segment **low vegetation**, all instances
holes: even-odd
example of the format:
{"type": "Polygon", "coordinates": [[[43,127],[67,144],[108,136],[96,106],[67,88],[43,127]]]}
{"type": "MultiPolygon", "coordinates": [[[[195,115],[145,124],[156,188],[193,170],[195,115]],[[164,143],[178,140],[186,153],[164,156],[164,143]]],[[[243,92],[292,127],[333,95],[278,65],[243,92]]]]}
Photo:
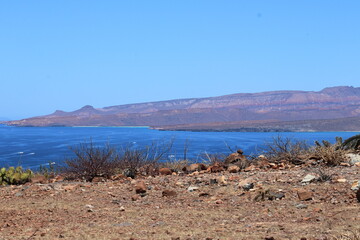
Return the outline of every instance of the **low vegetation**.
{"type": "MultiPolygon", "coordinates": [[[[174,139],[170,139],[169,141],[155,142],[150,145],[143,148],[135,148],[128,146],[118,149],[113,147],[108,144],[104,146],[97,146],[92,142],[80,144],[70,149],[74,154],[74,158],[69,158],[64,161],[64,165],[60,168],[55,169],[54,163],[50,163],[45,166],[40,166],[37,175],[42,175],[47,179],[55,177],[57,174],[61,174],[68,179],[82,179],[87,181],[91,181],[96,177],[110,178],[112,176],[120,173],[127,177],[135,178],[138,175],[158,175],[160,168],[168,168],[175,172],[180,172],[184,167],[193,162],[187,158],[188,142],[185,143],[183,157],[179,159],[170,159],[168,157],[172,150],[174,139]]],[[[337,166],[348,161],[346,154],[350,152],[355,153],[360,151],[360,135],[356,135],[344,141],[340,138],[336,138],[334,145],[327,141],[320,142],[316,141],[314,146],[310,146],[304,141],[295,140],[287,137],[277,136],[270,142],[266,143],[261,152],[261,158],[252,156],[246,161],[238,161],[235,165],[241,163],[246,165],[238,167],[241,171],[253,163],[265,160],[273,164],[280,164],[297,165],[308,164],[320,166],[337,166]]],[[[20,167],[9,167],[8,169],[2,168],[0,172],[0,185],[21,184],[28,182],[35,174],[29,170],[24,170],[20,167]]],[[[226,163],[227,155],[223,153],[210,154],[205,152],[199,156],[199,161],[210,166],[220,163],[227,169],[226,163]]],[[[323,177],[320,181],[327,181],[331,180],[331,176],[322,170],[318,174],[323,177]]]]}
{"type": "Polygon", "coordinates": [[[15,168],[13,167],[9,167],[8,169],[4,168],[1,168],[0,171],[0,185],[12,185],[23,184],[29,181],[33,175],[33,172],[30,170],[26,170],[24,171],[20,166],[15,168]]]}

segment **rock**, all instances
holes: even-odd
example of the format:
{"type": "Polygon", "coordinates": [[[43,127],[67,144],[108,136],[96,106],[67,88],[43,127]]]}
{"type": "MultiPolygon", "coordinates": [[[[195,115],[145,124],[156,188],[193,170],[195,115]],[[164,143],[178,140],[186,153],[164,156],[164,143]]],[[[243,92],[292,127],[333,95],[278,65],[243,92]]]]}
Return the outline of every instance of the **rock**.
{"type": "Polygon", "coordinates": [[[358,162],[354,164],[354,166],[359,167],[360,167],[360,162],[358,162]]]}
{"type": "Polygon", "coordinates": [[[253,179],[251,178],[247,178],[243,180],[238,183],[238,185],[239,187],[244,189],[245,191],[249,191],[249,190],[254,188],[254,186],[253,179]]]}
{"type": "Polygon", "coordinates": [[[102,182],[105,182],[107,180],[103,177],[95,177],[90,181],[96,183],[102,182]]]}
{"type": "Polygon", "coordinates": [[[304,209],[308,208],[308,205],[304,204],[300,204],[302,203],[298,204],[297,203],[296,208],[300,209],[304,209]]]}
{"type": "Polygon", "coordinates": [[[199,197],[206,197],[210,196],[210,194],[206,192],[201,192],[199,195],[199,197]]]}
{"type": "Polygon", "coordinates": [[[125,207],[123,206],[122,206],[118,209],[121,211],[125,211],[125,207]]]}
{"type": "Polygon", "coordinates": [[[137,182],[135,187],[135,191],[137,194],[146,193],[147,189],[146,185],[144,181],[140,181],[138,182],[137,182]]]}
{"type": "Polygon", "coordinates": [[[31,178],[31,183],[38,183],[43,184],[47,183],[47,178],[46,180],[45,176],[41,175],[38,175],[31,178]]]}
{"type": "Polygon", "coordinates": [[[162,193],[162,197],[173,197],[177,196],[177,192],[176,192],[172,190],[164,190],[162,193]]]}
{"type": "Polygon", "coordinates": [[[254,188],[254,183],[248,183],[242,186],[243,190],[248,191],[254,188]]]}
{"type": "Polygon", "coordinates": [[[75,190],[78,186],[79,185],[66,185],[62,187],[63,189],[63,190],[67,191],[71,191],[75,190]]]}
{"type": "Polygon", "coordinates": [[[94,209],[93,208],[95,207],[89,204],[84,206],[86,207],[84,208],[87,208],[87,212],[94,212],[94,209]]]}
{"type": "Polygon", "coordinates": [[[24,195],[22,194],[24,193],[18,192],[15,194],[16,197],[20,197],[24,195]]]}
{"type": "Polygon", "coordinates": [[[214,165],[209,167],[208,170],[209,172],[214,173],[221,172],[225,170],[221,165],[216,164],[214,165]]]}
{"type": "Polygon", "coordinates": [[[120,180],[126,178],[123,174],[118,174],[111,176],[111,180],[116,181],[116,180],[120,180]]]}
{"type": "Polygon", "coordinates": [[[351,190],[356,191],[358,191],[360,188],[360,181],[358,180],[359,181],[354,181],[351,187],[351,190]]]}
{"type": "Polygon", "coordinates": [[[302,179],[301,183],[306,184],[307,184],[316,180],[316,177],[314,175],[308,174],[302,179]]]}
{"type": "Polygon", "coordinates": [[[190,165],[183,168],[184,173],[185,172],[189,172],[187,173],[192,172],[206,170],[207,168],[205,164],[199,163],[193,163],[195,164],[190,164],[190,165]]]}
{"type": "Polygon", "coordinates": [[[299,200],[304,201],[311,200],[312,198],[312,192],[304,190],[298,190],[297,193],[299,200]]]}
{"type": "Polygon", "coordinates": [[[136,194],[134,194],[131,198],[132,201],[136,201],[140,199],[140,195],[136,194]]]}
{"type": "Polygon", "coordinates": [[[227,170],[228,170],[228,172],[232,173],[236,173],[240,171],[240,167],[239,167],[235,165],[230,165],[232,166],[229,166],[227,170]]]}
{"type": "Polygon", "coordinates": [[[255,196],[254,201],[259,202],[257,201],[272,200],[279,200],[285,197],[285,194],[280,192],[277,193],[272,191],[268,189],[264,191],[264,190],[259,191],[257,195],[255,196]]]}
{"type": "Polygon", "coordinates": [[[218,183],[217,179],[213,178],[215,179],[210,179],[209,182],[210,185],[217,184],[218,183]]]}
{"type": "Polygon", "coordinates": [[[190,192],[197,191],[199,188],[195,186],[189,186],[187,190],[190,192]]]}
{"type": "Polygon", "coordinates": [[[347,180],[343,178],[342,178],[335,180],[339,183],[343,183],[347,182],[347,180]]]}
{"type": "Polygon", "coordinates": [[[356,197],[359,203],[360,201],[360,189],[358,189],[356,193],[356,197]]]}
{"type": "Polygon", "coordinates": [[[275,240],[275,238],[273,237],[265,237],[265,240],[275,240]]]}
{"type": "Polygon", "coordinates": [[[171,169],[167,168],[161,168],[160,170],[159,168],[159,173],[162,175],[172,175],[172,173],[173,173],[171,169]]]}
{"type": "Polygon", "coordinates": [[[136,170],[132,169],[128,168],[130,169],[125,169],[123,173],[124,176],[127,177],[134,179],[136,176],[136,170]]]}
{"type": "Polygon", "coordinates": [[[236,153],[233,153],[226,157],[228,158],[225,159],[225,163],[226,165],[234,163],[241,161],[247,161],[247,158],[243,155],[243,151],[240,149],[238,149],[236,153]]]}
{"type": "Polygon", "coordinates": [[[256,168],[256,166],[252,165],[249,166],[244,169],[244,172],[254,171],[256,168]]]}
{"type": "Polygon", "coordinates": [[[217,180],[219,184],[226,185],[227,185],[226,177],[224,176],[220,176],[217,180]]]}
{"type": "Polygon", "coordinates": [[[349,158],[349,162],[351,165],[355,165],[356,163],[360,163],[360,156],[359,154],[347,153],[349,154],[344,154],[349,158]]]}
{"type": "Polygon", "coordinates": [[[56,176],[50,180],[51,183],[60,182],[64,181],[64,177],[60,175],[58,175],[56,176]]]}
{"type": "Polygon", "coordinates": [[[114,224],[113,225],[113,226],[118,227],[122,227],[133,226],[133,223],[129,222],[122,222],[124,223],[114,224]]]}

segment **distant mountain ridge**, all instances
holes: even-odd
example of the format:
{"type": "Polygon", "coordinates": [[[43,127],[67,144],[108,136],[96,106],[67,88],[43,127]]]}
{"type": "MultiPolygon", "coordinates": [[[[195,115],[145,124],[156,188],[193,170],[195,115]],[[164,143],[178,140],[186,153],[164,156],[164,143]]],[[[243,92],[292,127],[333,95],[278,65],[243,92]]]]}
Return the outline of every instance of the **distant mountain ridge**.
{"type": "Polygon", "coordinates": [[[30,118],[17,121],[7,121],[6,125],[21,126],[150,126],[158,128],[162,126],[184,126],[194,124],[212,126],[214,122],[219,126],[234,123],[252,122],[256,125],[257,121],[284,122],[329,119],[360,117],[360,88],[345,86],[326,88],[320,91],[276,91],[256,93],[240,93],[215,97],[181,99],[165,101],[130,104],[96,108],[88,105],[72,112],[66,112],[59,110],[49,115],[30,118]]]}

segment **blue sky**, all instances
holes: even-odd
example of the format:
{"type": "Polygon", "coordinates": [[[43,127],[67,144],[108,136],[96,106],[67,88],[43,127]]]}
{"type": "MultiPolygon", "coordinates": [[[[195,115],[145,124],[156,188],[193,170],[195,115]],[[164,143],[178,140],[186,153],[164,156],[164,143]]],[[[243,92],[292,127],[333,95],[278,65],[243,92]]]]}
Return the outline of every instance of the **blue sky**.
{"type": "Polygon", "coordinates": [[[241,92],[254,92],[278,90],[320,90],[326,86],[348,85],[359,87],[360,67],[360,1],[304,0],[293,1],[283,0],[244,1],[178,0],[108,1],[74,0],[50,1],[5,0],[0,2],[0,117],[15,119],[51,113],[57,109],[72,111],[88,104],[99,107],[130,103],[196,97],[216,96],[241,92]]]}

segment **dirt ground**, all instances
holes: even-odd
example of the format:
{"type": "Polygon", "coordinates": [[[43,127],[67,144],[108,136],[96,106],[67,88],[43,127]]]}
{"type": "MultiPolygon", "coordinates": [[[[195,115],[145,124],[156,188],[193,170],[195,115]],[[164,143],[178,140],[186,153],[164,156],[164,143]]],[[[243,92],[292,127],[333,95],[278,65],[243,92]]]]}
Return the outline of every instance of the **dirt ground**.
{"type": "Polygon", "coordinates": [[[294,168],[286,170],[266,170],[232,173],[227,172],[147,177],[134,180],[125,178],[119,180],[95,183],[77,182],[59,182],[44,184],[29,183],[21,186],[0,187],[0,208],[1,212],[0,231],[0,240],[17,239],[225,239],[332,239],[336,236],[358,230],[360,226],[360,204],[351,188],[353,182],[360,179],[360,167],[342,167],[325,168],[325,173],[332,176],[332,180],[325,182],[314,181],[305,185],[300,182],[308,174],[319,175],[315,168],[294,168]],[[141,181],[146,184],[146,188],[138,191],[143,193],[136,194],[136,190],[143,185],[141,181]],[[300,200],[299,192],[303,192],[308,200],[300,200]]]}

